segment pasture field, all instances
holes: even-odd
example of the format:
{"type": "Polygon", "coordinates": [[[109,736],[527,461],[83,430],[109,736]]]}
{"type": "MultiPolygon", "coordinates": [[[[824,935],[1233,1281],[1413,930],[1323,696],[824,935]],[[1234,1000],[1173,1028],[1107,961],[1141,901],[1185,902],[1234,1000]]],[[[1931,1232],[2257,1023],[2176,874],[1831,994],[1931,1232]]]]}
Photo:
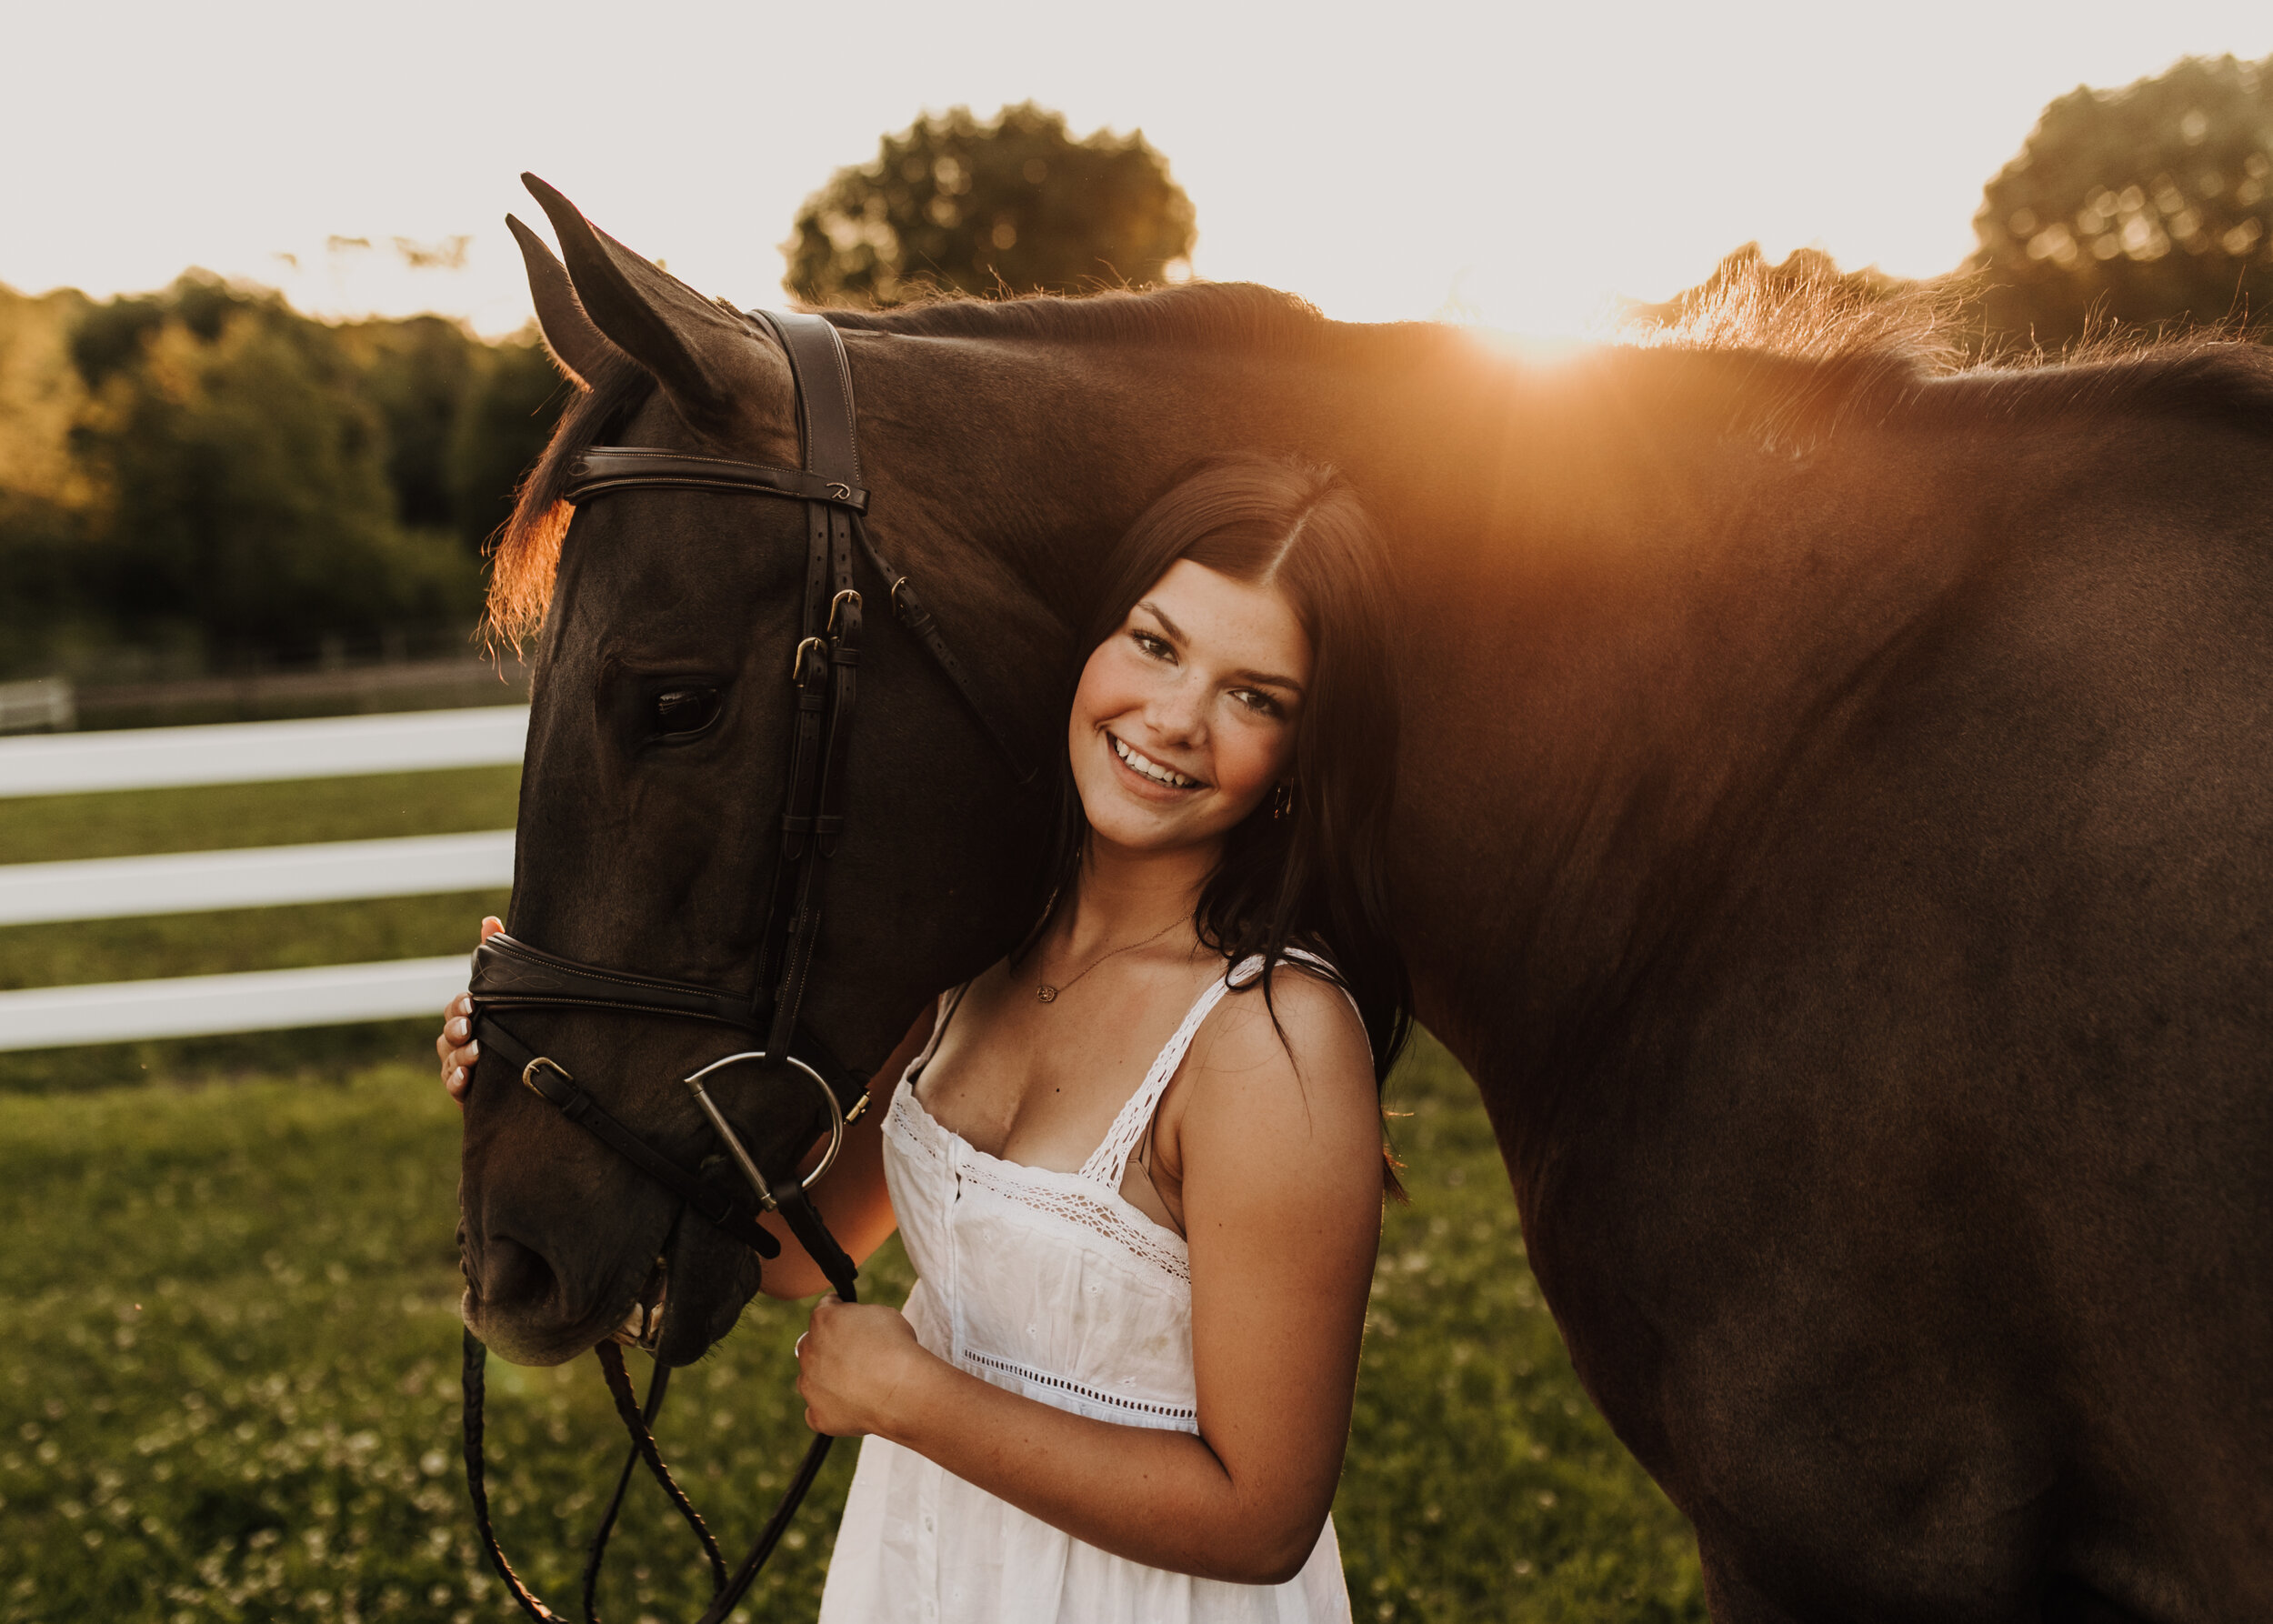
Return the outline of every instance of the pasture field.
{"type": "MultiPolygon", "coordinates": [[[[0,1097],[0,1309],[16,1334],[0,1356],[0,1620],[472,1619],[510,1616],[471,1540],[456,1444],[456,1112],[424,1066],[404,1061],[325,1082],[270,1079],[0,1097]]],[[[1392,1085],[1413,1203],[1389,1208],[1337,1525],[1360,1620],[1702,1620],[1691,1536],[1584,1398],[1525,1264],[1512,1200],[1471,1087],[1442,1053],[1425,1044],[1392,1085]]],[[[619,1458],[620,1434],[592,1361],[552,1370],[491,1365],[493,1497],[517,1564],[557,1600],[571,1600],[580,1544],[619,1458]]],[[[800,1308],[760,1300],[713,1356],[680,1376],[660,1434],[726,1543],[746,1539],[804,1439],[789,1377],[800,1308]]],[[[694,1555],[651,1495],[636,1495],[603,1611],[617,1619],[689,1618],[698,1609],[694,1555]]],[[[751,1619],[810,1619],[853,1460],[840,1449],[746,1613],[751,1619]]],[[[880,1300],[896,1300],[908,1278],[895,1246],[869,1268],[880,1300]]]]}
{"type": "MultiPolygon", "coordinates": [[[[0,1622],[466,1619],[516,1617],[473,1546],[457,1449],[455,1194],[457,1118],[425,1060],[432,1023],[428,1021],[0,1055],[0,1306],[15,1335],[0,1356],[0,1622]]],[[[1390,1089],[1413,1203],[1388,1210],[1337,1527],[1359,1620],[1702,1620],[1692,1537],[1585,1399],[1526,1265],[1511,1195],[1470,1084],[1425,1039],[1390,1089]]],[[[482,829],[513,822],[516,768],[0,802],[0,863],[482,829]]],[[[502,893],[0,928],[0,987],[194,974],[461,951],[502,893]]],[[[572,1605],[580,1547],[620,1459],[620,1433],[592,1360],[549,1371],[490,1366],[493,1502],[516,1562],[556,1600],[572,1605]]],[[[745,1541],[804,1444],[788,1356],[803,1311],[761,1300],[716,1353],[679,1377],[660,1435],[726,1544],[745,1541]]],[[[615,1620],[693,1617],[699,1609],[695,1553],[653,1495],[636,1492],[602,1609],[615,1620]]],[[[811,1619],[854,1455],[842,1447],[743,1617],[811,1619]]],[[[867,1270],[879,1300],[896,1300],[909,1281],[896,1245],[867,1270]]]]}

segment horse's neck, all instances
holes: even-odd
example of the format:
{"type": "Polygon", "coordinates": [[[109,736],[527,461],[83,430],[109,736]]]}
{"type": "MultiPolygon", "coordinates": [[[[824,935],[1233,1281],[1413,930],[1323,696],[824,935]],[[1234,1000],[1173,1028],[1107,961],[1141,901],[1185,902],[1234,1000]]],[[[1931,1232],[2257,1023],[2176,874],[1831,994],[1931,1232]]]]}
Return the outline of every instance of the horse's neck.
{"type": "Polygon", "coordinates": [[[1390,536],[1407,633],[1398,830],[1405,930],[1423,1018],[1472,1068],[1521,1089],[1567,1055],[1571,1024],[1601,1008],[1688,916],[1678,905],[1702,858],[1766,796],[1778,794],[1826,709],[1948,583],[1958,557],[1903,516],[1917,486],[1890,482],[1872,453],[1844,449],[1801,464],[1728,433],[1727,367],[1680,356],[1613,352],[1557,369],[1520,369],[1427,328],[1367,339],[1347,357],[1041,352],[1023,378],[933,382],[971,406],[929,452],[987,488],[964,509],[988,516],[963,537],[997,576],[1026,580],[1063,619],[1077,618],[1096,557],[1187,461],[1237,446],[1301,452],[1345,471],[1390,536]]]}
{"type": "Polygon", "coordinates": [[[1947,496],[1970,451],[1855,432],[1802,459],[1733,431],[1723,361],[1627,352],[1488,400],[1473,393],[1421,430],[1383,426],[1419,465],[1434,445],[1454,448],[1411,479],[1391,470],[1377,500],[1397,537],[1411,629],[1397,847],[1420,1013],[1483,1081],[1510,1149],[1621,1039],[1620,1017],[1650,996],[1658,969],[1700,946],[1720,903],[1714,890],[1763,858],[1760,832],[1808,796],[1819,748],[1884,681],[1890,657],[1942,603],[1985,539],[1949,514],[1947,496]]]}

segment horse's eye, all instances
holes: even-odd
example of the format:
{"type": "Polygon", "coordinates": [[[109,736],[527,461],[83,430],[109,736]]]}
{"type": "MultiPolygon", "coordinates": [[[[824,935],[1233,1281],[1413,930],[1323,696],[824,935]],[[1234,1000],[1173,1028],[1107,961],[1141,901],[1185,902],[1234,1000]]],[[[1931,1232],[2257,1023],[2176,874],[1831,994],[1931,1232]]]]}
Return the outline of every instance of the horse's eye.
{"type": "Polygon", "coordinates": [[[654,701],[655,732],[664,737],[681,737],[703,731],[715,720],[718,712],[718,691],[711,688],[676,688],[658,693],[654,701]]]}

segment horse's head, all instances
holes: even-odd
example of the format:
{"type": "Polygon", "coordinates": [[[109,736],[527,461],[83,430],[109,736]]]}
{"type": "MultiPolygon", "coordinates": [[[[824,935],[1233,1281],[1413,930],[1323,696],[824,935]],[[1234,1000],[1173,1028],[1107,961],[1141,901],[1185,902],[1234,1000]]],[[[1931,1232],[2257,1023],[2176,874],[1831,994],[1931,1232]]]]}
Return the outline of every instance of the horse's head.
{"type": "MultiPolygon", "coordinates": [[[[809,505],[749,491],[640,486],[583,500],[560,531],[576,455],[595,441],[796,469],[800,461],[797,403],[788,356],[766,327],[703,296],[590,226],[564,197],[532,181],[560,239],[566,267],[516,221],[546,338],[581,394],[531,479],[500,564],[499,591],[545,606],[520,810],[511,933],[536,949],[610,970],[717,989],[754,1011],[749,1027],[603,1008],[516,1008],[506,1024],[529,1049],[555,1059],[594,1100],[673,1162],[731,1189],[740,1178],[682,1079],[726,1054],[764,1048],[769,895],[777,876],[799,692],[792,675],[807,629],[809,505]],[[545,554],[546,536],[560,536],[556,572],[545,554]]],[[[996,957],[1031,917],[1031,851],[1042,808],[936,664],[886,608],[891,586],[856,547],[852,580],[866,605],[855,718],[834,745],[845,823],[818,869],[826,904],[797,1024],[813,1044],[856,1075],[876,1067],[931,994],[996,957]]],[[[758,1259],[540,1097],[495,1044],[486,1046],[467,1098],[461,1197],[466,1320],[493,1348],[522,1363],[563,1361],[611,1333],[668,1278],[656,1352],[668,1364],[691,1360],[729,1328],[758,1283],[758,1259]]],[[[1008,582],[968,579],[967,556],[918,516],[937,512],[882,466],[866,466],[876,550],[916,579],[979,687],[1000,687],[1016,656],[1054,647],[1048,617],[1008,582]]],[[[712,1078],[713,1097],[762,1165],[787,1169],[828,1120],[803,1075],[740,1065],[712,1078]]],[[[1053,672],[1033,670],[1016,725],[1037,755],[1053,672]]],[[[854,335],[849,365],[856,395],[863,380],[865,335],[854,335]]]]}

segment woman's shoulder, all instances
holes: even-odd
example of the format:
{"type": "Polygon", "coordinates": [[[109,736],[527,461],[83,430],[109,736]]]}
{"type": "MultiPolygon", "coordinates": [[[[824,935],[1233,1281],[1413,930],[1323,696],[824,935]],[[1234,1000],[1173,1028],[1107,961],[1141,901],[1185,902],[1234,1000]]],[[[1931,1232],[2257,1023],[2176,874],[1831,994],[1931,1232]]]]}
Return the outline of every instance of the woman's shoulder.
{"type": "Polygon", "coordinates": [[[1174,1125],[1181,1166],[1237,1165],[1252,1174],[1266,1165],[1288,1177],[1314,1178],[1337,1167],[1378,1184],[1380,1130],[1378,1100],[1366,1030],[1339,983],[1294,960],[1273,969],[1267,1001],[1256,979],[1223,997],[1200,1027],[1179,1083],[1182,1108],[1174,1125]]]}
{"type": "Polygon", "coordinates": [[[1227,967],[1228,990],[1202,1029],[1206,1050],[1194,1056],[1203,1068],[1302,1083],[1315,1071],[1360,1080],[1368,1100],[1373,1093],[1371,1056],[1366,1030],[1351,998],[1329,962],[1316,954],[1297,949],[1271,967],[1267,996],[1258,955],[1227,967]]]}

